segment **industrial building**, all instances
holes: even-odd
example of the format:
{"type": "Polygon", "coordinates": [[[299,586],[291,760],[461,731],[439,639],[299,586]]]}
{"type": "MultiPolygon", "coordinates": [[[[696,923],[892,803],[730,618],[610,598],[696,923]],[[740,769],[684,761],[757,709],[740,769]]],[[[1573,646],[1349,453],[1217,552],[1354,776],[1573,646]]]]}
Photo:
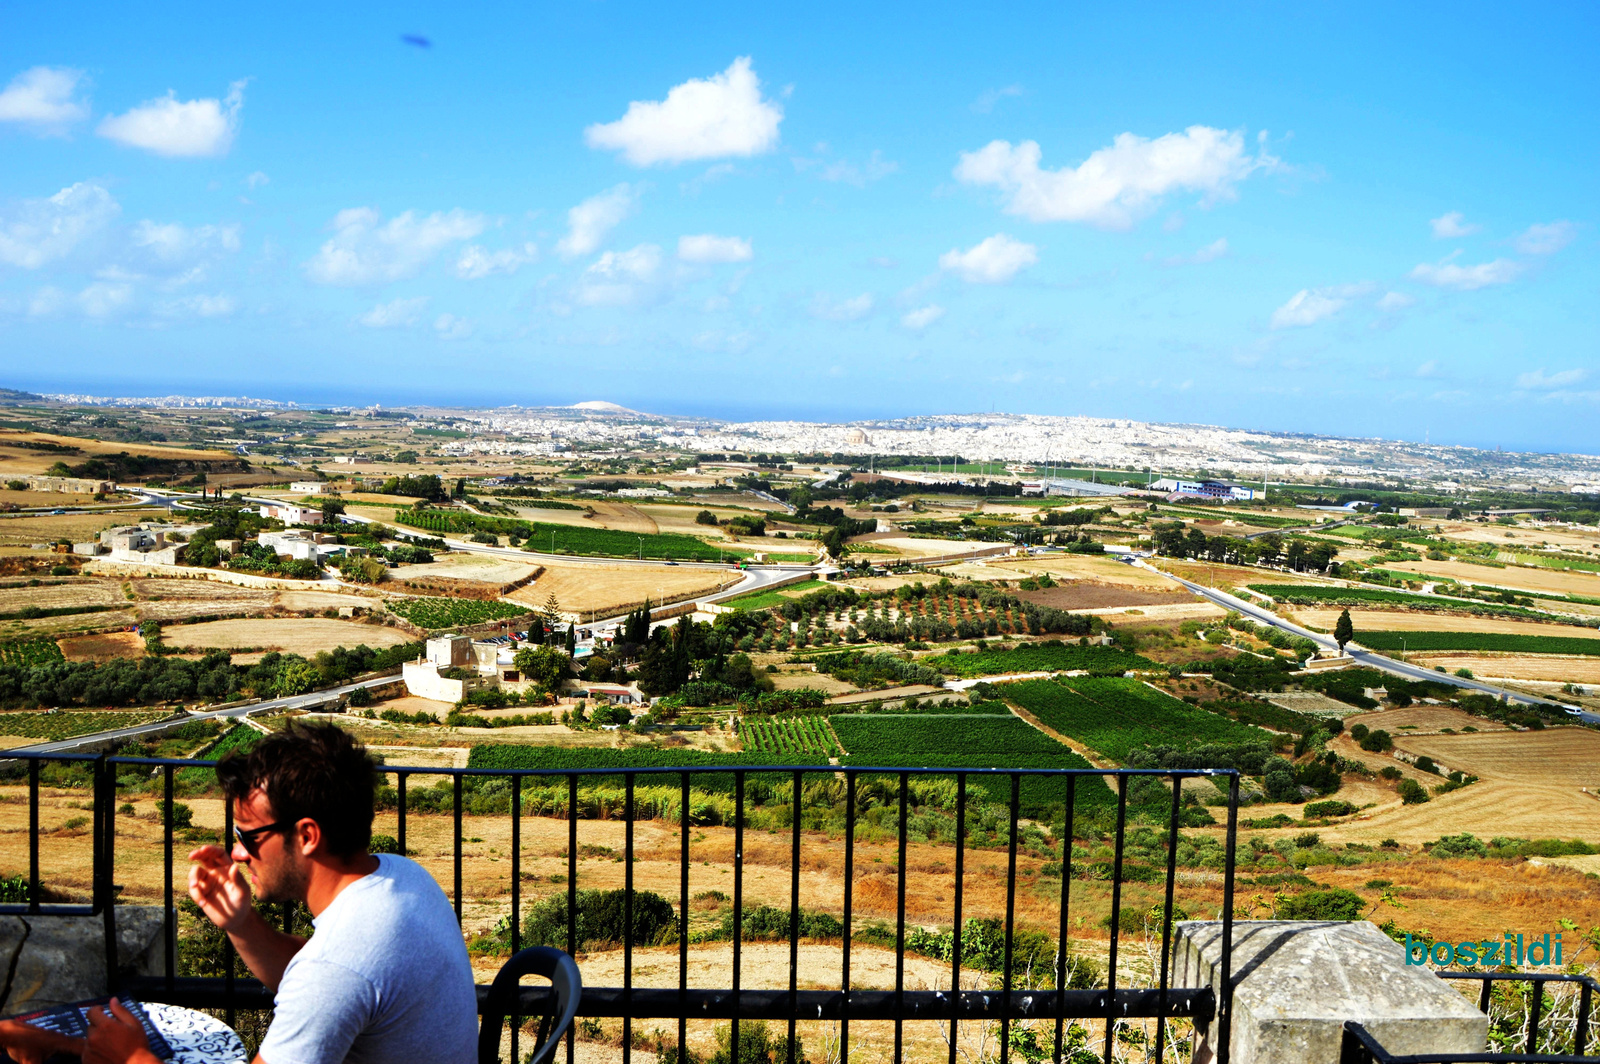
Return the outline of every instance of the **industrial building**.
{"type": "Polygon", "coordinates": [[[1163,478],[1150,485],[1151,490],[1167,493],[1171,502],[1185,497],[1211,499],[1222,501],[1248,501],[1256,498],[1256,489],[1213,480],[1190,481],[1173,478],[1163,478]]]}

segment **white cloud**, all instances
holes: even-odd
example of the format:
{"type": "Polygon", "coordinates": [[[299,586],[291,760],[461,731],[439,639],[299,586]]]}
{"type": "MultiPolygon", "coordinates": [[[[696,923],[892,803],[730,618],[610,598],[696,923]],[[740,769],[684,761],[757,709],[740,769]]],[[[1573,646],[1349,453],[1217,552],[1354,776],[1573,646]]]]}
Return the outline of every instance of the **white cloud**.
{"type": "Polygon", "coordinates": [[[221,317],[231,315],[237,308],[236,300],[223,294],[211,295],[198,294],[164,303],[160,309],[161,313],[170,316],[221,317]]]}
{"type": "Polygon", "coordinates": [[[759,80],[752,69],[750,57],[739,57],[725,71],[708,79],[692,79],[671,89],[664,101],[633,101],[622,118],[612,123],[590,125],[585,131],[585,140],[591,148],[621,151],[628,162],[638,166],[761,154],[776,146],[783,114],[780,105],[761,98],[759,80]]]}
{"type": "Polygon", "coordinates": [[[1007,282],[1020,270],[1036,263],[1038,259],[1036,247],[1001,233],[988,238],[964,252],[955,248],[940,256],[938,263],[942,270],[954,272],[970,283],[998,284],[1007,282]]]}
{"type": "Polygon", "coordinates": [[[1226,238],[1219,239],[1203,247],[1188,255],[1170,256],[1162,260],[1164,266],[1173,266],[1204,264],[1214,261],[1227,255],[1229,250],[1226,238]]]}
{"type": "Polygon", "coordinates": [[[244,180],[245,185],[252,190],[264,186],[270,182],[269,176],[263,172],[258,170],[253,172],[246,176],[244,180]]]}
{"type": "Polygon", "coordinates": [[[206,98],[179,102],[171,89],[166,96],[147,101],[122,115],[106,116],[97,127],[98,134],[119,143],[171,157],[223,156],[228,152],[237,131],[245,81],[231,84],[229,93],[224,99],[206,98]]]}
{"type": "Polygon", "coordinates": [[[465,319],[449,313],[443,313],[435,320],[434,325],[435,332],[440,338],[450,340],[464,339],[472,335],[472,325],[465,319]]]}
{"type": "Polygon", "coordinates": [[[477,236],[485,226],[481,216],[459,210],[420,216],[410,210],[380,225],[380,212],[371,208],[353,208],[339,212],[329,225],[334,234],[305,265],[308,277],[316,283],[347,286],[388,282],[415,274],[445,247],[477,236]]]}
{"type": "Polygon", "coordinates": [[[131,303],[133,292],[132,285],[119,282],[96,282],[85,288],[78,296],[78,304],[85,314],[94,317],[104,317],[113,315],[123,310],[131,303]]]}
{"type": "Polygon", "coordinates": [[[1467,236],[1480,231],[1481,225],[1464,223],[1464,216],[1460,211],[1446,213],[1440,217],[1429,220],[1434,239],[1453,239],[1467,236]]]}
{"type": "Polygon", "coordinates": [[[378,304],[357,319],[363,325],[373,328],[393,328],[408,327],[417,323],[423,310],[429,301],[428,296],[409,298],[399,298],[387,303],[378,304]]]}
{"type": "Polygon", "coordinates": [[[456,265],[456,274],[463,279],[474,280],[497,274],[511,274],[516,272],[520,267],[537,259],[537,247],[532,243],[525,243],[521,249],[509,248],[491,252],[479,245],[470,245],[462,249],[456,265]]]}
{"type": "Polygon", "coordinates": [[[1002,88],[992,88],[984,91],[969,105],[969,109],[975,113],[986,114],[990,113],[998,102],[1005,98],[1022,96],[1025,90],[1020,84],[1013,84],[1002,88]]]}
{"type": "Polygon", "coordinates": [[[185,261],[205,253],[217,251],[236,252],[240,246],[240,227],[236,225],[186,227],[177,223],[158,223],[148,220],[143,220],[134,226],[130,236],[134,245],[148,250],[154,257],[165,263],[175,263],[185,261]]]}
{"type": "Polygon", "coordinates": [[[823,320],[838,322],[857,321],[869,315],[874,308],[875,300],[871,293],[866,293],[847,299],[835,301],[824,293],[818,293],[811,303],[809,311],[813,316],[823,320]]]}
{"type": "Polygon", "coordinates": [[[1421,379],[1431,379],[1441,377],[1439,361],[1436,358],[1425,362],[1418,366],[1414,373],[1414,376],[1421,379]]]}
{"type": "Polygon", "coordinates": [[[1515,238],[1514,245],[1517,251],[1525,254],[1540,255],[1552,254],[1564,248],[1576,238],[1578,227],[1569,221],[1563,220],[1547,224],[1535,223],[1515,238]]]}
{"type": "Polygon", "coordinates": [[[30,316],[39,317],[51,316],[63,310],[69,301],[68,294],[60,289],[52,286],[46,286],[37,290],[29,297],[27,311],[30,316]]]}
{"type": "Polygon", "coordinates": [[[557,243],[557,253],[566,258],[582,257],[596,251],[606,235],[635,209],[639,193],[626,183],[621,183],[606,191],[586,199],[568,211],[569,233],[557,243]]]}
{"type": "Polygon", "coordinates": [[[1275,329],[1309,326],[1335,314],[1346,305],[1347,299],[1321,289],[1317,290],[1302,289],[1274,312],[1271,319],[1271,327],[1275,329]]]}
{"type": "Polygon", "coordinates": [[[1094,151],[1078,168],[1040,169],[1041,147],[1033,140],[1014,145],[999,139],[977,151],[962,154],[953,176],[965,183],[999,188],[1006,198],[1005,211],[1036,221],[1075,221],[1110,229],[1125,229],[1157,207],[1161,197],[1174,191],[1199,191],[1207,202],[1233,197],[1235,185],[1256,169],[1277,163],[1269,156],[1251,157],[1246,153],[1242,134],[1198,125],[1151,140],[1127,132],[1117,136],[1111,146],[1094,151]]]}
{"type": "Polygon", "coordinates": [[[1564,388],[1580,381],[1586,376],[1586,371],[1579,368],[1548,374],[1541,368],[1534,371],[1521,374],[1517,380],[1517,387],[1522,390],[1550,391],[1564,388]]]}
{"type": "Polygon", "coordinates": [[[32,269],[63,257],[114,219],[120,213],[120,207],[107,191],[98,185],[81,182],[66,188],[46,199],[22,201],[15,210],[0,216],[0,263],[32,269]]]}
{"type": "Polygon", "coordinates": [[[1416,303],[1416,299],[1408,294],[1395,291],[1389,291],[1377,301],[1377,308],[1386,312],[1392,312],[1408,308],[1416,303]]]}
{"type": "Polygon", "coordinates": [[[681,236],[678,243],[677,256],[682,261],[691,263],[718,264],[749,261],[753,256],[753,249],[750,241],[739,237],[702,234],[681,236]]]}
{"type": "Polygon", "coordinates": [[[936,305],[929,305],[908,311],[901,319],[902,325],[915,331],[921,331],[943,317],[946,312],[942,306],[936,305]]]}
{"type": "Polygon", "coordinates": [[[1510,282],[1522,272],[1522,265],[1510,260],[1497,259],[1490,262],[1474,265],[1463,266],[1447,261],[1434,264],[1425,263],[1417,265],[1410,273],[1410,277],[1434,286],[1467,291],[1510,282]]]}
{"type": "Polygon", "coordinates": [[[69,125],[87,118],[89,113],[87,101],[75,98],[84,73],[74,69],[37,66],[18,74],[0,94],[0,122],[13,122],[29,126],[42,133],[60,133],[69,125]]]}
{"type": "MultiPolygon", "coordinates": [[[[825,181],[849,184],[859,188],[898,171],[899,163],[884,159],[880,150],[875,149],[861,167],[842,159],[830,162],[820,159],[796,157],[792,160],[796,169],[802,172],[819,167],[818,176],[825,181]]],[[[826,152],[826,146],[819,144],[819,151],[826,152]]]]}
{"type": "Polygon", "coordinates": [[[652,244],[642,244],[625,251],[606,251],[597,261],[587,268],[575,292],[575,299],[582,305],[622,306],[637,302],[647,294],[656,279],[663,257],[662,248],[652,244]]]}

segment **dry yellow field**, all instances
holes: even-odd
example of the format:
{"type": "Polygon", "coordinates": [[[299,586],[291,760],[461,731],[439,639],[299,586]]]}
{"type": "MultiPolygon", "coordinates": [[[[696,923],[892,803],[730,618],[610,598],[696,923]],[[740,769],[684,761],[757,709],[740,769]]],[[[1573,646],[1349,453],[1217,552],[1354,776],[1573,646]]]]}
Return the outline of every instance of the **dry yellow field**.
{"type": "Polygon", "coordinates": [[[1347,726],[1359,723],[1371,729],[1385,729],[1398,736],[1403,728],[1415,728],[1415,734],[1435,733],[1449,727],[1459,733],[1469,726],[1480,732],[1497,732],[1511,730],[1504,725],[1445,706],[1414,705],[1408,707],[1352,714],[1344,718],[1347,726]]]}
{"type": "Polygon", "coordinates": [[[460,552],[435,555],[436,560],[431,563],[401,566],[388,572],[389,580],[402,584],[407,581],[440,578],[467,580],[498,585],[508,584],[527,577],[539,567],[534,562],[501,556],[460,552]]]}
{"type": "Polygon", "coordinates": [[[0,479],[19,473],[43,473],[60,460],[70,465],[83,462],[87,456],[124,452],[141,456],[189,461],[234,462],[239,457],[229,451],[192,449],[145,444],[132,444],[56,435],[42,432],[7,430],[0,432],[0,479]],[[16,447],[12,441],[26,441],[52,443],[76,448],[80,453],[74,456],[16,447]]]}
{"type": "Polygon", "coordinates": [[[94,496],[89,494],[65,493],[25,490],[18,491],[0,488],[0,504],[13,504],[23,508],[58,508],[96,505],[94,496]]]}
{"type": "Polygon", "coordinates": [[[117,582],[91,579],[74,579],[73,581],[54,586],[0,588],[0,612],[13,612],[30,606],[50,609],[125,604],[127,600],[117,582]]]}
{"type": "Polygon", "coordinates": [[[0,516],[0,546],[26,546],[33,543],[52,543],[63,539],[82,543],[108,528],[145,521],[163,516],[162,511],[153,509],[133,509],[110,513],[106,512],[78,514],[16,516],[12,515],[0,516]]]}
{"type": "Polygon", "coordinates": [[[1429,576],[1447,577],[1463,582],[1507,587],[1534,592],[1578,595],[1584,597],[1600,597],[1600,574],[1522,566],[1508,566],[1502,569],[1462,562],[1440,561],[1385,563],[1385,568],[1429,576]]]}
{"type": "Polygon", "coordinates": [[[413,637],[398,629],[346,620],[319,618],[269,618],[265,619],[234,619],[170,626],[165,629],[165,642],[174,647],[223,648],[250,646],[300,654],[309,657],[320,651],[342,646],[353,647],[364,644],[375,649],[411,642],[413,637]]]}
{"type": "Polygon", "coordinates": [[[1442,667],[1451,673],[1464,667],[1480,678],[1497,678],[1591,684],[1600,682],[1600,657],[1586,656],[1489,654],[1479,653],[1431,653],[1425,656],[1409,655],[1410,661],[1428,667],[1442,667]]]}
{"type": "Polygon", "coordinates": [[[1183,591],[1180,585],[1148,570],[1127,565],[1109,558],[1090,555],[1048,555],[1050,556],[1012,559],[998,559],[985,563],[991,567],[1012,571],[1014,579],[1046,572],[1054,578],[1070,580],[1090,580],[1103,583],[1163,591],[1183,591]]]}
{"type": "MultiPolygon", "coordinates": [[[[1455,615],[1427,612],[1352,610],[1351,617],[1358,642],[1362,631],[1441,631],[1497,633],[1588,638],[1600,638],[1600,630],[1572,625],[1560,625],[1486,617],[1455,615]]],[[[1315,609],[1299,609],[1288,615],[1293,620],[1312,627],[1331,631],[1339,615],[1339,610],[1315,609]]]]}
{"type": "Polygon", "coordinates": [[[373,608],[381,601],[375,596],[368,596],[350,592],[286,591],[277,593],[277,605],[286,610],[323,610],[331,608],[346,607],[373,608]]]}
{"type": "Polygon", "coordinates": [[[562,565],[558,563],[546,566],[546,571],[530,584],[512,593],[508,600],[534,606],[542,606],[551,594],[555,595],[563,610],[584,615],[604,616],[649,597],[654,602],[674,601],[719,590],[737,583],[741,576],[724,570],[699,569],[690,566],[656,567],[590,565],[562,565]]]}
{"type": "MultiPolygon", "coordinates": [[[[1538,731],[1419,736],[1395,735],[1395,745],[1409,753],[1431,755],[1438,763],[1483,777],[1531,786],[1559,785],[1574,789],[1585,787],[1600,791],[1600,732],[1581,727],[1559,726],[1538,731]]],[[[1600,806],[1591,809],[1592,828],[1600,835],[1600,806]]]]}

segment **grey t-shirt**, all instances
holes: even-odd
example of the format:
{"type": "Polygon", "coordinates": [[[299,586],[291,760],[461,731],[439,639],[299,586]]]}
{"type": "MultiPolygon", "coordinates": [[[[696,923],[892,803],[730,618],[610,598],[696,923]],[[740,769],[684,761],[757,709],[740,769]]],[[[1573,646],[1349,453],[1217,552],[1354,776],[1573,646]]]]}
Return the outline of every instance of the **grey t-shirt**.
{"type": "Polygon", "coordinates": [[[274,999],[275,1016],[259,1051],[266,1064],[474,1064],[476,1053],[477,1023],[475,988],[464,940],[447,897],[429,873],[409,859],[383,853],[377,870],[346,887],[314,921],[315,932],[288,964],[274,999]]]}

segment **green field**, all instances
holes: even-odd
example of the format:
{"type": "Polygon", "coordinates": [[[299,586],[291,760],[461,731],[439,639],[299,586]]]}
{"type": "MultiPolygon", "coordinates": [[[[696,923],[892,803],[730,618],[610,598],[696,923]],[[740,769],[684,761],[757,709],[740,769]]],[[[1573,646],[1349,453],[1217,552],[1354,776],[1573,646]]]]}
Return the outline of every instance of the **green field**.
{"type": "Polygon", "coordinates": [[[131,727],[160,720],[168,716],[168,712],[110,712],[11,711],[0,713],[0,734],[46,741],[66,739],[101,731],[131,727]]]}
{"type": "Polygon", "coordinates": [[[1095,646],[1029,644],[1004,651],[984,651],[977,653],[952,652],[920,659],[918,663],[962,678],[1046,671],[1071,671],[1086,670],[1099,673],[1116,674],[1131,671],[1160,669],[1159,665],[1143,656],[1114,648],[1095,646]]]}
{"type": "Polygon", "coordinates": [[[438,533],[483,533],[511,535],[527,540],[527,548],[541,552],[590,556],[647,558],[712,561],[743,558],[749,551],[739,548],[718,548],[696,537],[677,533],[657,533],[641,534],[604,529],[557,525],[516,519],[483,517],[456,511],[430,510],[395,510],[395,520],[397,524],[438,533]]]}
{"type": "Polygon", "coordinates": [[[24,667],[64,661],[64,656],[59,647],[53,640],[34,639],[0,644],[0,666],[20,666],[24,667]]]}
{"type": "Polygon", "coordinates": [[[1400,631],[1364,631],[1356,633],[1356,641],[1372,650],[1417,652],[1426,651],[1483,651],[1536,654],[1589,655],[1600,656],[1600,639],[1573,637],[1471,632],[1400,631]]]}
{"type": "Polygon", "coordinates": [[[804,763],[808,763],[819,758],[824,761],[841,753],[823,717],[817,716],[768,718],[759,716],[745,716],[738,721],[738,732],[746,750],[759,753],[775,755],[804,763]]]}
{"type": "Polygon", "coordinates": [[[779,606],[795,597],[794,593],[806,593],[832,586],[822,580],[810,580],[785,586],[780,589],[760,590],[727,601],[722,604],[735,608],[750,610],[768,609],[779,606]]]}
{"type": "MultiPolygon", "coordinates": [[[[1079,769],[1091,767],[1082,757],[1016,717],[894,714],[835,715],[829,719],[847,753],[842,763],[854,766],[960,768],[1026,768],[1079,769]]],[[[1066,784],[1061,779],[1024,778],[1020,792],[1025,810],[1037,810],[1063,804],[1066,784]]],[[[1010,781],[1003,777],[969,776],[969,788],[996,801],[1010,801],[1010,781]]],[[[1103,804],[1111,800],[1111,793],[1099,778],[1078,779],[1079,804],[1103,804]]]]}
{"type": "Polygon", "coordinates": [[[1513,556],[1518,564],[1556,569],[1568,569],[1596,573],[1600,573],[1600,562],[1566,555],[1523,554],[1519,553],[1513,556]]]}
{"type": "Polygon", "coordinates": [[[1271,743],[1271,736],[1264,731],[1190,705],[1133,679],[1081,677],[1055,680],[1033,680],[1004,685],[1006,698],[1029,711],[1047,726],[1123,764],[1133,749],[1148,745],[1193,746],[1214,743],[1271,743]]]}
{"type": "Polygon", "coordinates": [[[429,597],[386,600],[388,610],[422,628],[438,629],[479,624],[497,620],[526,616],[534,611],[529,607],[499,601],[429,597]]]}
{"type": "Polygon", "coordinates": [[[1349,588],[1309,585],[1249,584],[1250,590],[1270,597],[1279,602],[1308,605],[1340,605],[1345,606],[1392,605],[1427,611],[1453,610],[1488,615],[1540,620],[1547,619],[1543,615],[1522,607],[1366,588],[1349,588]]]}
{"type": "MultiPolygon", "coordinates": [[[[740,765],[783,765],[796,763],[797,758],[757,752],[723,754],[688,749],[645,746],[623,748],[535,746],[491,743],[474,745],[469,756],[468,768],[545,770],[588,769],[622,770],[649,768],[705,768],[740,765]]],[[[705,791],[731,791],[735,781],[731,773],[691,777],[694,789],[705,791]]],[[[677,785],[677,776],[639,777],[640,785],[677,785]]],[[[621,776],[587,776],[580,781],[585,784],[604,783],[615,786],[622,782],[621,776]]],[[[826,758],[798,758],[800,764],[827,764],[826,758]]]]}

